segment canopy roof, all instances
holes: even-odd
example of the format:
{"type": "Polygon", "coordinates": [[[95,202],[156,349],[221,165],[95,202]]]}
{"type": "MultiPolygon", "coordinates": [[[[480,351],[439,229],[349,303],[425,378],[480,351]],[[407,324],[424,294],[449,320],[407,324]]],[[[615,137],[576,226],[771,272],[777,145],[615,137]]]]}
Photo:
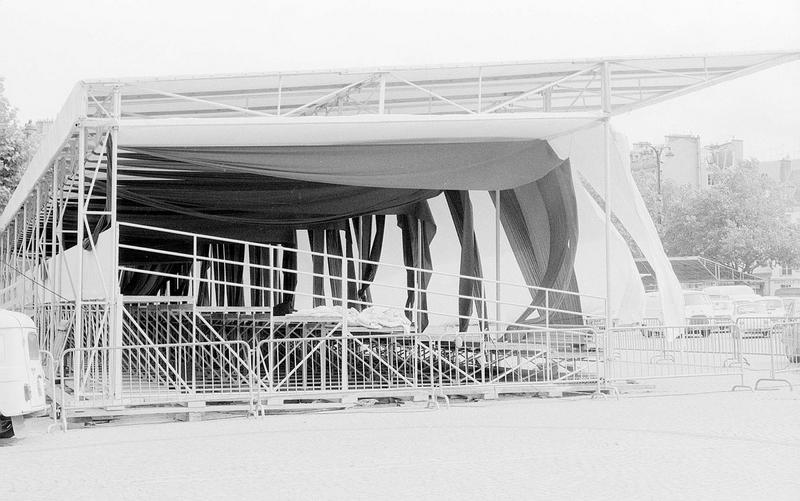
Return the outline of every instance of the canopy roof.
{"type": "Polygon", "coordinates": [[[743,54],[607,58],[411,67],[388,67],[298,72],[282,72],[230,75],[196,75],[180,77],[111,79],[89,80],[84,82],[101,104],[114,87],[121,86],[124,118],[201,117],[235,116],[363,114],[382,104],[386,113],[421,114],[484,113],[498,111],[597,112],[602,110],[602,77],[604,65],[608,65],[610,107],[613,114],[617,114],[797,58],[798,51],[743,54]]]}
{"type": "Polygon", "coordinates": [[[631,57],[504,63],[199,76],[86,80],[78,83],[33,157],[19,185],[0,218],[0,229],[4,229],[34,190],[35,185],[58,156],[72,157],[78,126],[119,126],[120,146],[192,146],[324,144],[358,144],[403,141],[410,132],[416,142],[548,139],[584,128],[590,123],[799,58],[800,51],[758,53],[653,57],[631,57]]]}
{"type": "MultiPolygon", "coordinates": [[[[744,283],[758,283],[764,281],[758,277],[751,274],[742,272],[721,263],[699,256],[689,256],[687,257],[670,257],[669,260],[678,279],[682,284],[701,283],[735,282],[744,283]]],[[[649,290],[656,287],[655,271],[646,259],[637,259],[636,264],[645,285],[649,290]]]]}

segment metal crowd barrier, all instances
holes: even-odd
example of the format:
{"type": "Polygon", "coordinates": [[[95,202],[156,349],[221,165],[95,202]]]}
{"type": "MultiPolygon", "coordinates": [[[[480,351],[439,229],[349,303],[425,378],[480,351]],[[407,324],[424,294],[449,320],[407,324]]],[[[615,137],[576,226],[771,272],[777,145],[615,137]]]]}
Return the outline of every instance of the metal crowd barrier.
{"type": "Polygon", "coordinates": [[[604,342],[606,379],[610,382],[631,380],[706,376],[722,376],[739,375],[743,379],[742,369],[744,364],[742,352],[739,348],[738,331],[732,326],[716,324],[699,325],[698,324],[674,326],[655,325],[614,328],[606,332],[604,342]]]}
{"type": "Polygon", "coordinates": [[[252,406],[254,400],[254,385],[250,346],[244,341],[217,341],[138,345],[115,347],[70,348],[64,351],[59,377],[61,388],[61,410],[62,424],[66,430],[68,411],[79,409],[144,405],[177,404],[200,400],[211,401],[247,401],[252,406]],[[71,374],[65,371],[65,367],[73,367],[71,374]],[[120,371],[114,372],[111,367],[119,367],[120,371]]]}
{"type": "MultiPolygon", "coordinates": [[[[243,341],[192,342],[73,349],[65,350],[60,368],[61,417],[65,427],[68,410],[96,407],[177,404],[200,400],[225,402],[248,401],[251,413],[258,414],[272,397],[280,401],[336,395],[397,390],[418,390],[429,393],[434,401],[438,395],[456,394],[462,388],[570,384],[596,384],[598,393],[622,381],[705,376],[738,376],[741,382],[733,388],[744,387],[744,367],[769,370],[769,377],[757,380],[756,387],[766,381],[791,382],[778,376],[800,364],[800,321],[775,323],[764,337],[749,337],[760,323],[713,325],[707,332],[696,325],[669,326],[655,325],[615,328],[598,332],[591,328],[528,328],[478,332],[429,334],[364,332],[355,334],[346,329],[332,328],[327,335],[260,339],[250,343],[243,341]],[[112,373],[111,367],[121,367],[121,372],[112,373]]],[[[49,352],[43,352],[55,400],[55,364],[49,352]]]]}
{"type": "MultiPolygon", "coordinates": [[[[772,324],[770,333],[766,339],[768,343],[767,350],[769,354],[769,376],[760,378],[755,382],[754,389],[758,390],[761,383],[770,381],[784,383],[793,391],[793,385],[789,380],[778,375],[800,370],[800,321],[795,320],[772,324]]],[[[764,348],[763,343],[759,348],[764,348]]]]}

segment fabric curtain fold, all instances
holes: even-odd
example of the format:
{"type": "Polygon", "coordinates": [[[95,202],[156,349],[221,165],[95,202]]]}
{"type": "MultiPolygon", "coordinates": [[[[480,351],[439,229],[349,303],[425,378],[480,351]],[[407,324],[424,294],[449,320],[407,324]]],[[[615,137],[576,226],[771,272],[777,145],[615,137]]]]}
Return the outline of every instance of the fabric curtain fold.
{"type": "Polygon", "coordinates": [[[506,189],[531,182],[544,175],[561,162],[546,140],[489,140],[469,142],[448,142],[291,146],[179,147],[143,147],[129,148],[125,156],[126,165],[155,164],[154,159],[172,167],[176,164],[198,170],[234,172],[321,183],[380,188],[428,189],[432,188],[458,190],[483,189],[506,189]]]}
{"type": "MultiPolygon", "coordinates": [[[[578,236],[577,209],[569,162],[565,161],[543,178],[533,183],[510,190],[502,190],[500,196],[500,221],[507,236],[526,285],[577,292],[577,285],[574,275],[574,262],[578,236]]],[[[530,315],[545,307],[561,310],[580,311],[580,301],[578,296],[562,293],[547,293],[542,290],[531,290],[531,305],[517,318],[516,323],[544,323],[547,319],[554,324],[582,324],[582,317],[558,312],[539,315],[532,319],[530,315]]]]}
{"type": "Polygon", "coordinates": [[[483,275],[480,255],[477,240],[474,229],[474,222],[472,204],[468,191],[455,191],[449,190],[444,192],[461,247],[458,309],[459,313],[459,328],[460,332],[467,332],[474,305],[481,329],[485,329],[487,317],[486,304],[484,298],[482,281],[483,275]]]}
{"type": "MultiPolygon", "coordinates": [[[[408,268],[418,268],[424,270],[433,270],[430,245],[436,233],[436,225],[427,202],[423,202],[410,207],[406,213],[397,215],[397,224],[401,229],[404,265],[408,268]]],[[[429,324],[428,313],[427,289],[432,275],[429,271],[417,272],[411,269],[406,270],[406,280],[408,289],[405,307],[405,314],[408,319],[417,324],[418,332],[423,332],[429,324]],[[418,294],[419,302],[416,308],[419,318],[414,320],[415,299],[418,294]],[[419,276],[419,284],[417,284],[417,276],[419,276]]]]}
{"type": "Polygon", "coordinates": [[[385,215],[361,217],[361,254],[368,262],[362,262],[361,267],[361,276],[360,285],[358,291],[358,300],[363,303],[371,303],[372,299],[370,290],[370,286],[376,275],[381,256],[384,237],[385,223],[385,215]],[[375,232],[374,236],[372,235],[373,219],[374,223],[375,232]]]}

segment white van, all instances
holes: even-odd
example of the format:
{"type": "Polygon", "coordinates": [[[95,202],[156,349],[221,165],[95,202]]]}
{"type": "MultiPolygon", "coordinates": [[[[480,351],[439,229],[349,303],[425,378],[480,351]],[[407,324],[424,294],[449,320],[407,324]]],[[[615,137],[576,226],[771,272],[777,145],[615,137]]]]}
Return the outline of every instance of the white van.
{"type": "Polygon", "coordinates": [[[0,438],[9,438],[14,436],[14,424],[21,422],[22,416],[44,410],[46,406],[45,384],[44,375],[40,359],[38,336],[35,325],[31,318],[23,314],[0,309],[0,438]]]}

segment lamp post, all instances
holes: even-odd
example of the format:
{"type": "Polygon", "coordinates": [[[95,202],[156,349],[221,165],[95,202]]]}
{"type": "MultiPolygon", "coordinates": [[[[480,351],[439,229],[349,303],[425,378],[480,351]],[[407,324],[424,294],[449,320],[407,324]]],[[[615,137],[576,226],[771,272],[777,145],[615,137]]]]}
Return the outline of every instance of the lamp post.
{"type": "Polygon", "coordinates": [[[668,158],[674,156],[669,145],[662,145],[657,147],[647,142],[644,146],[645,146],[653,151],[655,155],[656,161],[657,189],[659,196],[662,194],[661,167],[662,161],[662,154],[668,158]]]}

